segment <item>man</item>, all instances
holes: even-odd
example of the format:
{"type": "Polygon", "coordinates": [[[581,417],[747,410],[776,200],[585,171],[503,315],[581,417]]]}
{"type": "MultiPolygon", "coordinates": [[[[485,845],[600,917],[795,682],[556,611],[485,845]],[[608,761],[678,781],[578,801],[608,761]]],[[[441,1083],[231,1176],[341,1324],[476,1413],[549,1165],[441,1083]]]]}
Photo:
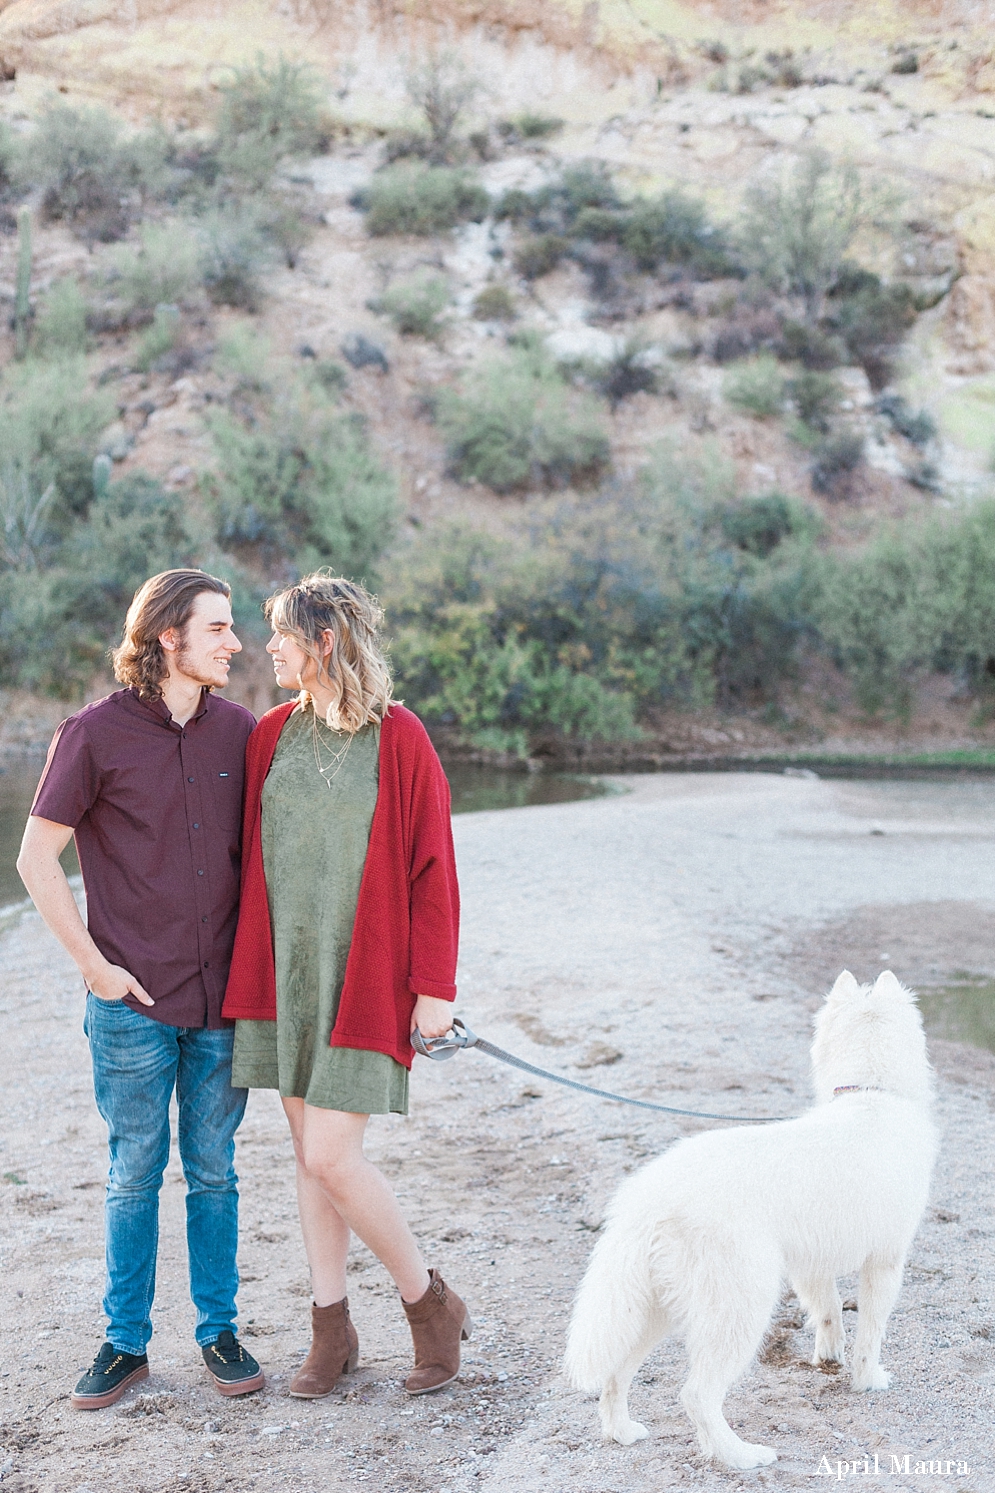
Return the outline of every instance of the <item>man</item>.
{"type": "Polygon", "coordinates": [[[113,655],[116,678],[126,687],[68,717],[53,739],[16,865],[44,921],[77,963],[87,988],[84,1028],[90,1043],[97,1107],[108,1126],[110,1163],[105,1210],[107,1339],[71,1397],[75,1408],[95,1409],[115,1403],[132,1383],[147,1378],[158,1233],[158,1196],[170,1146],[169,1102],[177,1090],[179,1147],[185,1177],[190,1288],[196,1311],[196,1338],[216,1386],[226,1396],[260,1389],[264,1375],[234,1333],[238,1196],[233,1137],[244,1111],[248,1091],[230,1086],[233,1025],[220,1017],[237,916],[244,747],[255,722],[250,712],[211,693],[226,684],[231,657],[242,648],[233,631],[229,585],[199,570],[174,570],[152,577],[138,590],[127,615],[123,642],[113,655]],[[87,897],[87,926],[83,922],[58,857],[74,833],[87,897]]]}

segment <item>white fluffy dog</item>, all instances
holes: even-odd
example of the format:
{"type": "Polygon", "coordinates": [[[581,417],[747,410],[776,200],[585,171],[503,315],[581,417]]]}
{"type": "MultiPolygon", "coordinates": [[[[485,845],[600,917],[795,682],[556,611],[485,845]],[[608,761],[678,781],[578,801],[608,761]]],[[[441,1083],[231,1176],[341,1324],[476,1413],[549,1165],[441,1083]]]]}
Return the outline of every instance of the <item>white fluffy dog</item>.
{"type": "Polygon", "coordinates": [[[565,1369],[575,1388],[601,1392],[600,1413],[604,1436],[628,1446],[649,1433],[629,1418],[627,1396],[631,1380],[649,1351],[666,1335],[684,1338],[691,1370],[680,1396],[705,1455],[742,1470],[776,1461],[773,1448],[740,1440],[723,1417],[722,1404],[729,1387],[746,1371],[763,1338],[787,1277],[815,1328],[814,1362],[844,1362],[845,1339],[836,1276],[859,1270],[858,1323],[851,1380],[855,1390],[887,1389],[890,1378],[878,1361],[886,1323],[900,1289],[904,1262],[926,1203],[938,1142],[931,1116],[932,1075],[916,1000],[889,971],[864,988],[845,970],[816,1017],[812,1059],[816,1104],[798,1119],[761,1126],[720,1130],[683,1140],[620,1186],[579,1290],[569,1330],[565,1369]]]}

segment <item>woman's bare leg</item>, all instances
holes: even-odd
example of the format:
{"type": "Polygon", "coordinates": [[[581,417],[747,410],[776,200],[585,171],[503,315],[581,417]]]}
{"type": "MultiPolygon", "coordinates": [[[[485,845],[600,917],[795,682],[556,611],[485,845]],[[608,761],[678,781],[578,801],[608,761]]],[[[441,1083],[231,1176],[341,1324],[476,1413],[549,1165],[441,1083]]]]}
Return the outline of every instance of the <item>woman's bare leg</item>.
{"type": "Polygon", "coordinates": [[[363,1137],[369,1116],[307,1106],[302,1099],[287,1098],[282,1101],[291,1126],[298,1163],[298,1200],[306,1251],[311,1269],[315,1303],[320,1306],[339,1300],[346,1294],[345,1267],[350,1229],[367,1245],[388,1270],[405,1301],[411,1303],[420,1299],[429,1288],[428,1270],[388,1182],[363,1153],[363,1137]]]}

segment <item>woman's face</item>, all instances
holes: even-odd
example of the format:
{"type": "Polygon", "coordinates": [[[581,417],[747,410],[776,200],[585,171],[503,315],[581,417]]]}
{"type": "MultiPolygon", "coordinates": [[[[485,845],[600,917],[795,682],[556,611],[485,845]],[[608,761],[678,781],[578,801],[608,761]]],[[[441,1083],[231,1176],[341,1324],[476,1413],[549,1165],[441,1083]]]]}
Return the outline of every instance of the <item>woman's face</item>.
{"type": "MultiPolygon", "coordinates": [[[[275,675],[278,686],[290,690],[309,689],[317,683],[317,664],[293,638],[274,630],[266,648],[273,661],[275,675]]],[[[325,632],[326,652],[330,651],[331,633],[325,632]]]]}

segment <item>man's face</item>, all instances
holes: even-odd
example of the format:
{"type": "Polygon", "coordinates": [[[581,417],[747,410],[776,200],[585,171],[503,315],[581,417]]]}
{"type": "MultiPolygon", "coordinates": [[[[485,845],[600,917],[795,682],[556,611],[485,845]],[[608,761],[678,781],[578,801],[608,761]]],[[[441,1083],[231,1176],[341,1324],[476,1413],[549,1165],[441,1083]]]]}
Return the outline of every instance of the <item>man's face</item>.
{"type": "Polygon", "coordinates": [[[172,629],[161,635],[160,641],[165,649],[171,680],[185,679],[202,686],[224,687],[227,682],[231,657],[243,647],[233,632],[231,607],[228,598],[215,592],[202,592],[196,596],[190,617],[182,630],[172,629]]]}

